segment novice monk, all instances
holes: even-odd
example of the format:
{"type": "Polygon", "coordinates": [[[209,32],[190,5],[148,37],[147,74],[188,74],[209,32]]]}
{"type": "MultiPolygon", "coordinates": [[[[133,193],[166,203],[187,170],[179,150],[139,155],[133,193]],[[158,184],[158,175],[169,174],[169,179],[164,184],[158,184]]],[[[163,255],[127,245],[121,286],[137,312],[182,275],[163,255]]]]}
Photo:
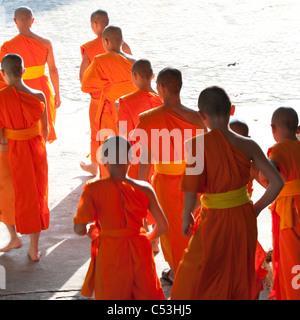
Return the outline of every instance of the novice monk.
{"type": "Polygon", "coordinates": [[[96,220],[96,226],[92,226],[92,258],[81,293],[86,296],[92,296],[93,291],[95,300],[150,300],[165,299],[157,274],[150,241],[154,238],[159,236],[167,230],[168,224],[166,218],[159,205],[152,187],[146,182],[135,180],[128,177],[127,172],[131,155],[130,151],[131,145],[123,136],[111,136],[104,142],[101,156],[107,160],[106,167],[111,177],[93,182],[89,182],[85,185],[74,221],[74,231],[81,236],[87,234],[86,225],[96,220]],[[155,228],[148,236],[143,227],[143,221],[146,217],[148,208],[158,222],[155,228]]]}
{"type": "Polygon", "coordinates": [[[184,251],[187,246],[189,239],[181,233],[182,220],[181,216],[183,208],[184,193],[178,189],[185,166],[184,144],[185,140],[199,133],[199,130],[205,128],[199,113],[181,105],[180,92],[182,85],[182,76],[179,70],[171,68],[165,68],[159,72],[157,79],[157,89],[160,97],[163,101],[163,105],[159,107],[147,111],[139,115],[140,121],[132,138],[134,140],[136,133],[138,136],[138,130],[143,129],[147,135],[148,140],[140,139],[141,149],[141,161],[139,171],[139,178],[147,181],[151,168],[152,159],[154,162],[154,172],[152,184],[156,192],[159,202],[167,217],[169,224],[169,230],[160,238],[162,250],[166,261],[170,264],[170,269],[163,272],[163,278],[171,283],[184,251]],[[159,143],[160,132],[164,135],[163,141],[165,144],[159,143]],[[175,131],[179,132],[179,139],[173,136],[171,132],[175,133],[175,131]],[[155,136],[150,134],[155,131],[159,131],[155,136]],[[152,139],[157,139],[157,143],[152,143],[152,139]],[[149,157],[146,162],[144,161],[145,157],[149,157]],[[157,147],[157,152],[153,149],[157,147]]]}
{"type": "MultiPolygon", "coordinates": [[[[228,125],[231,108],[231,102],[225,91],[218,87],[210,87],[201,92],[198,103],[199,110],[204,122],[211,131],[204,135],[204,171],[199,175],[183,175],[182,188],[186,192],[183,216],[184,222],[182,227],[183,233],[189,236],[194,220],[192,214],[197,198],[197,193],[201,193],[201,218],[178,269],[172,289],[171,299],[220,299],[224,300],[241,299],[253,299],[255,295],[255,268],[254,264],[257,239],[256,217],[260,212],[264,208],[276,198],[283,185],[283,181],[277,171],[267,160],[259,146],[253,140],[241,136],[229,130],[228,125]],[[249,181],[251,161],[269,178],[270,183],[264,195],[253,205],[247,192],[247,186],[249,181]]],[[[189,152],[188,159],[193,152],[193,147],[189,152]]],[[[196,144],[199,137],[192,140],[196,144]]]]}
{"type": "Polygon", "coordinates": [[[12,53],[19,54],[23,59],[26,71],[23,76],[24,83],[29,87],[43,92],[46,98],[47,103],[49,132],[48,141],[51,142],[56,139],[56,135],[54,127],[56,114],[56,109],[61,105],[59,89],[59,77],[54,57],[52,45],[50,41],[37,35],[31,31],[31,29],[34,19],[31,9],[24,7],[20,7],[15,10],[14,20],[19,31],[19,35],[8,41],[3,44],[0,51],[0,62],[6,54],[12,53]],[[48,64],[49,73],[55,94],[54,98],[52,92],[51,85],[48,78],[45,74],[45,64],[48,64]]]}
{"type": "MultiPolygon", "coordinates": [[[[82,92],[92,93],[101,91],[99,102],[95,117],[95,121],[99,123],[98,130],[105,129],[109,130],[114,133],[118,132],[116,124],[116,112],[115,101],[125,94],[135,91],[135,88],[131,80],[131,70],[134,60],[130,57],[121,51],[122,40],[123,38],[121,29],[114,26],[107,26],[102,33],[103,45],[106,53],[94,57],[90,65],[84,73],[82,81],[82,92]]],[[[109,176],[101,164],[100,167],[100,178],[109,176]]],[[[99,148],[101,142],[96,137],[97,147],[95,143],[95,147],[99,148]]]]}
{"type": "Polygon", "coordinates": [[[2,59],[1,68],[4,80],[10,85],[0,91],[0,129],[4,129],[4,136],[8,141],[8,154],[10,171],[15,195],[15,213],[16,231],[22,234],[30,234],[30,245],[28,254],[32,261],[39,261],[41,253],[38,249],[38,243],[41,230],[46,230],[49,226],[48,189],[48,169],[45,144],[48,136],[48,130],[46,101],[43,93],[29,88],[23,83],[22,76],[25,70],[23,66],[22,58],[18,55],[14,54],[8,54],[2,59]],[[39,122],[41,122],[41,133],[40,130],[39,122]]]}
{"type": "MultiPolygon", "coordinates": [[[[81,51],[82,59],[79,76],[80,78],[81,83],[83,78],[84,73],[92,61],[95,56],[102,54],[106,52],[103,46],[102,39],[102,34],[104,29],[108,26],[109,22],[109,18],[107,12],[103,10],[98,10],[93,12],[90,19],[91,24],[91,28],[97,37],[97,38],[86,43],[80,47],[81,51]]],[[[82,169],[94,175],[97,175],[98,167],[96,156],[96,153],[100,143],[96,141],[96,137],[99,130],[99,121],[95,121],[97,109],[99,104],[99,100],[101,95],[101,91],[97,92],[91,92],[91,100],[89,110],[89,114],[91,134],[91,164],[86,164],[82,161],[80,165],[82,169]]],[[[122,44],[122,49],[126,54],[131,54],[131,51],[128,45],[123,41],[122,44]]]]}
{"type": "Polygon", "coordinates": [[[282,190],[271,207],[272,211],[272,222],[273,244],[272,263],[273,269],[274,283],[270,298],[274,298],[277,300],[300,300],[299,279],[299,273],[300,257],[300,225],[299,221],[300,217],[300,141],[296,138],[296,134],[300,132],[300,127],[298,127],[298,116],[296,112],[293,108],[285,107],[279,107],[273,114],[271,122],[273,137],[277,143],[268,150],[268,156],[271,162],[279,171],[285,182],[282,190]]]}
{"type": "MultiPolygon", "coordinates": [[[[134,92],[124,96],[119,99],[119,105],[117,115],[117,124],[119,129],[120,135],[126,135],[127,139],[139,122],[139,114],[148,110],[162,105],[163,103],[157,93],[152,89],[151,82],[153,78],[153,72],[150,61],[142,59],[135,62],[132,67],[132,81],[137,90],[134,92]]],[[[138,172],[139,164],[130,166],[128,175],[134,179],[138,179],[138,172]]]]}
{"type": "MultiPolygon", "coordinates": [[[[262,267],[262,265],[266,257],[266,253],[259,242],[257,241],[256,251],[255,256],[255,261],[256,283],[256,290],[255,299],[258,299],[261,291],[263,290],[263,278],[267,275],[268,271],[262,267]]],[[[250,138],[248,125],[243,120],[235,119],[230,121],[229,125],[230,129],[236,133],[246,137],[250,138]]],[[[259,183],[259,172],[255,166],[251,162],[250,175],[250,179],[247,190],[250,198],[251,198],[253,191],[253,180],[256,179],[259,183]]]]}

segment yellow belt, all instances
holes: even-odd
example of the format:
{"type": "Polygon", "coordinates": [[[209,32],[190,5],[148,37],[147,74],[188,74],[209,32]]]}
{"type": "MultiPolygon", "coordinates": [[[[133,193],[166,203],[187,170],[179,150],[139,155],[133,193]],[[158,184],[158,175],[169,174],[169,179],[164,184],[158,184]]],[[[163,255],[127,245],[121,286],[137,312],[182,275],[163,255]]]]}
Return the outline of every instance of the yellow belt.
{"type": "MultiPolygon", "coordinates": [[[[291,228],[293,227],[293,221],[292,208],[293,196],[298,195],[300,195],[300,179],[296,179],[298,180],[294,180],[285,182],[283,189],[281,191],[278,196],[276,200],[276,211],[277,213],[280,217],[280,229],[291,228]]],[[[295,204],[295,208],[298,215],[299,215],[299,213],[296,205],[295,204]]]]}
{"type": "Polygon", "coordinates": [[[249,202],[250,200],[249,193],[248,195],[247,189],[247,185],[239,189],[234,190],[223,193],[206,193],[202,194],[201,198],[201,202],[204,207],[210,209],[224,209],[231,208],[243,205],[249,202]]]}
{"type": "Polygon", "coordinates": [[[45,65],[41,65],[39,66],[27,67],[23,76],[23,80],[27,80],[34,79],[38,78],[44,75],[45,73],[45,65]]]}
{"type": "Polygon", "coordinates": [[[165,163],[159,162],[161,163],[155,163],[154,168],[155,172],[160,173],[158,174],[175,175],[180,175],[184,174],[186,166],[186,164],[184,160],[180,160],[178,161],[170,161],[170,163],[165,163]]]}
{"type": "Polygon", "coordinates": [[[25,129],[21,129],[17,130],[5,128],[4,131],[4,136],[6,139],[15,140],[19,140],[17,141],[24,140],[28,140],[33,138],[39,135],[39,128],[38,123],[37,125],[25,129]]]}

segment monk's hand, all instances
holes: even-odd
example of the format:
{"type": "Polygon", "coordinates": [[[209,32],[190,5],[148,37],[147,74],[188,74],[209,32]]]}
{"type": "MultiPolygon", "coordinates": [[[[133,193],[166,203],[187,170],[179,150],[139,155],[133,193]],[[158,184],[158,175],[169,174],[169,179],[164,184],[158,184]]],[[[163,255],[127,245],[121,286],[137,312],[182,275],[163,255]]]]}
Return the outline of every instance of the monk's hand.
{"type": "Polygon", "coordinates": [[[189,215],[184,216],[183,221],[182,230],[183,234],[187,237],[190,237],[192,235],[192,231],[194,224],[194,218],[192,213],[188,214],[189,215]]]}
{"type": "Polygon", "coordinates": [[[61,104],[60,96],[59,95],[55,95],[54,100],[55,98],[55,109],[59,108],[61,104]]]}

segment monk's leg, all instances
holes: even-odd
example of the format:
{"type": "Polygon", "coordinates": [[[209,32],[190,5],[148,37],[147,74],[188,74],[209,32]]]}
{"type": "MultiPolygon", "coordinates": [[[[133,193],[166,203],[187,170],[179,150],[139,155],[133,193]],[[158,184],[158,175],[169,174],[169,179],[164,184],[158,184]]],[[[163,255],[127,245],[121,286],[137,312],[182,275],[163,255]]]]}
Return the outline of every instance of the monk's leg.
{"type": "Polygon", "coordinates": [[[7,225],[7,228],[9,232],[11,240],[10,241],[8,245],[1,249],[0,248],[0,252],[6,252],[12,249],[16,249],[21,247],[22,245],[22,244],[17,234],[16,230],[15,225],[7,225]]]}
{"type": "Polygon", "coordinates": [[[30,246],[28,251],[28,255],[31,260],[35,262],[38,262],[40,259],[42,252],[38,250],[38,246],[39,240],[40,232],[36,232],[38,233],[34,233],[30,234],[30,246]]]}

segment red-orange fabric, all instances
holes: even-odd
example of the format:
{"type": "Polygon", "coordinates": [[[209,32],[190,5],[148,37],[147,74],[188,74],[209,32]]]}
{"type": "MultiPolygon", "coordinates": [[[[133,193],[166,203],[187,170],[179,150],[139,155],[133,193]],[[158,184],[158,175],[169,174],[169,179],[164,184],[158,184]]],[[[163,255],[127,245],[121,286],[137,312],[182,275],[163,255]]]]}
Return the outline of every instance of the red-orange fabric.
{"type": "Polygon", "coordinates": [[[146,194],[138,188],[116,178],[109,177],[85,185],[76,214],[74,218],[74,223],[88,223],[96,221],[100,228],[98,237],[94,238],[92,245],[92,258],[82,290],[82,295],[91,296],[94,291],[94,298],[98,300],[151,300],[164,299],[162,288],[156,273],[156,269],[151,244],[146,233],[142,229],[144,220],[147,215],[147,211],[149,200],[146,194]],[[97,247],[95,251],[95,242],[97,247]]]}

